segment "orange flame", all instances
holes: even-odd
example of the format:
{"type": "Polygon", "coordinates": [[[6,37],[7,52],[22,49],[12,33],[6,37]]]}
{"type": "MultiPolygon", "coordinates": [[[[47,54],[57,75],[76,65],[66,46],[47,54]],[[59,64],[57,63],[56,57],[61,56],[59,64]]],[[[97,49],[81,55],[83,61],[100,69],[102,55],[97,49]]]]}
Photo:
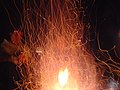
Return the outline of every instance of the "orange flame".
{"type": "Polygon", "coordinates": [[[59,73],[58,77],[59,83],[62,87],[65,86],[68,80],[68,71],[67,67],[64,71],[60,70],[59,73]]]}

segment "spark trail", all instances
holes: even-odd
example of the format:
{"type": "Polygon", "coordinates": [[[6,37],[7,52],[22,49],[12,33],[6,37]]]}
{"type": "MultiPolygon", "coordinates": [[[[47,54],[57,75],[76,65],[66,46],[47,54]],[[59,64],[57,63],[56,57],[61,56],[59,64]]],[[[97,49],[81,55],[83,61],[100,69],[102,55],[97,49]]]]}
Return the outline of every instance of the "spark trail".
{"type": "Polygon", "coordinates": [[[100,74],[97,68],[98,67],[94,57],[89,53],[86,47],[85,43],[82,42],[83,37],[83,33],[85,29],[84,22],[84,12],[82,9],[81,1],[75,0],[47,0],[49,1],[43,0],[37,1],[25,0],[27,1],[23,1],[23,8],[22,29],[24,33],[24,41],[25,43],[29,48],[30,55],[28,63],[29,67],[27,68],[32,68],[32,71],[29,72],[29,76],[31,84],[25,87],[28,89],[31,87],[32,90],[102,90],[101,87],[100,80],[99,80],[101,73],[100,74]]]}
{"type": "Polygon", "coordinates": [[[27,34],[25,37],[25,42],[30,48],[32,54],[31,61],[35,63],[33,68],[34,74],[34,80],[35,85],[34,89],[39,90],[99,90],[98,85],[98,81],[96,69],[96,64],[93,57],[87,52],[85,47],[83,43],[82,42],[84,28],[83,21],[81,17],[83,17],[81,13],[82,12],[78,10],[79,5],[81,8],[80,3],[80,1],[74,0],[52,0],[44,1],[46,0],[42,0],[38,3],[35,1],[27,1],[23,3],[24,5],[24,16],[22,24],[23,24],[22,29],[23,29],[25,34],[27,34]],[[68,80],[66,81],[66,85],[62,87],[59,82],[58,77],[60,70],[64,70],[66,67],[68,70],[68,80]],[[39,53],[37,58],[32,51],[36,50],[37,53],[39,53]]]}

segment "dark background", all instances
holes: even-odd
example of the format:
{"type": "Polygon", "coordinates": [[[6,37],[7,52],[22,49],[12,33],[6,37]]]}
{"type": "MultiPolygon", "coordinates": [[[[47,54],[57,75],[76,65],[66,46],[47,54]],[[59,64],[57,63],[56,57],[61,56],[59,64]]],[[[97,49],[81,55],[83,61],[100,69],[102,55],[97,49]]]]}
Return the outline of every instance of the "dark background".
{"type": "Polygon", "coordinates": [[[91,42],[91,47],[94,51],[95,54],[96,52],[96,50],[107,50],[110,55],[114,61],[120,63],[120,57],[119,59],[120,55],[120,0],[86,0],[87,11],[90,16],[91,29],[90,31],[91,33],[91,39],[96,39],[91,42]],[[98,44],[99,41],[99,46],[98,44]]]}
{"type": "MultiPolygon", "coordinates": [[[[101,49],[105,49],[110,50],[115,45],[116,45],[116,49],[119,57],[120,55],[120,51],[119,53],[120,45],[120,36],[118,34],[120,30],[120,0],[82,0],[84,1],[84,5],[86,9],[85,10],[87,15],[86,15],[89,20],[89,21],[91,24],[91,28],[90,33],[91,31],[91,36],[92,40],[94,38],[99,35],[99,40],[101,48],[101,49]],[[96,36],[95,35],[96,33],[96,36]]],[[[19,29],[20,23],[20,14],[22,14],[22,0],[0,0],[0,42],[2,42],[4,38],[10,39],[9,38],[9,33],[16,29],[19,29]],[[16,3],[13,2],[15,1],[16,3]],[[17,9],[16,7],[17,5],[17,9]],[[18,10],[19,8],[19,12],[18,10]],[[11,23],[12,21],[12,25],[11,23]]],[[[93,40],[91,43],[92,50],[93,49],[98,49],[97,46],[97,40],[93,40]]],[[[119,61],[118,59],[117,61],[119,61]]]]}

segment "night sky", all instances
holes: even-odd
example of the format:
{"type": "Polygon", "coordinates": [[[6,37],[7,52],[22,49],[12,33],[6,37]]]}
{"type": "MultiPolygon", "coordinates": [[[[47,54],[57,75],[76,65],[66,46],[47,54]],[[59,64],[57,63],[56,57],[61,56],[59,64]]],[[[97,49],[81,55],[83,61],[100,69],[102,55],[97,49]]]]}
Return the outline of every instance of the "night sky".
{"type": "MultiPolygon", "coordinates": [[[[119,38],[118,33],[120,30],[120,0],[84,0],[85,2],[86,12],[87,10],[88,15],[87,15],[91,24],[91,30],[92,34],[94,32],[98,35],[99,33],[99,38],[100,44],[102,49],[107,49],[107,50],[111,49],[115,44],[117,47],[118,52],[119,52],[120,42],[120,36],[119,38]]],[[[14,2],[12,2],[16,0],[0,0],[0,42],[4,41],[3,40],[3,38],[5,38],[9,39],[9,33],[15,29],[18,29],[20,25],[20,15],[18,11],[15,6],[14,2]],[[11,18],[13,25],[11,25],[10,20],[11,18]],[[7,10],[9,12],[7,14],[7,10]],[[9,16],[8,18],[8,14],[9,13],[9,16]],[[5,9],[6,7],[6,11],[5,9]],[[10,17],[10,19],[9,18],[10,17]]],[[[21,6],[22,5],[20,1],[22,0],[17,0],[16,4],[18,7],[21,12],[21,6]]],[[[93,41],[90,45],[94,47],[96,45],[95,42],[97,41],[93,41]]]]}
{"type": "Polygon", "coordinates": [[[118,35],[118,34],[120,27],[120,0],[95,0],[95,4],[94,2],[91,12],[91,22],[93,23],[93,27],[95,27],[96,32],[99,33],[101,43],[102,47],[106,49],[110,49],[112,47],[120,41],[118,35]]]}

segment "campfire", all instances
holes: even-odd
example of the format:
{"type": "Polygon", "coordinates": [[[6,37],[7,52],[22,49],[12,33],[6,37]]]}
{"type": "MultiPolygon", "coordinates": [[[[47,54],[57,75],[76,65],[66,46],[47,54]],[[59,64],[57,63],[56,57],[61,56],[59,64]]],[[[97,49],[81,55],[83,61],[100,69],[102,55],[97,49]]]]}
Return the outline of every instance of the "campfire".
{"type": "Polygon", "coordinates": [[[23,42],[21,41],[22,45],[24,45],[24,50],[23,55],[25,52],[25,57],[22,58],[27,58],[25,62],[24,62],[26,66],[28,76],[22,84],[18,82],[17,83],[19,87],[17,88],[25,88],[25,90],[101,90],[103,89],[102,84],[104,84],[104,80],[102,81],[101,79],[104,72],[101,71],[99,67],[98,63],[96,63],[95,58],[96,57],[91,54],[89,47],[89,38],[86,34],[86,40],[84,39],[85,33],[84,35],[85,30],[90,28],[90,27],[87,22],[87,26],[84,20],[85,13],[84,8],[81,1],[77,0],[41,0],[35,1],[27,0],[23,2],[23,16],[21,22],[21,32],[23,32],[23,42]]]}

